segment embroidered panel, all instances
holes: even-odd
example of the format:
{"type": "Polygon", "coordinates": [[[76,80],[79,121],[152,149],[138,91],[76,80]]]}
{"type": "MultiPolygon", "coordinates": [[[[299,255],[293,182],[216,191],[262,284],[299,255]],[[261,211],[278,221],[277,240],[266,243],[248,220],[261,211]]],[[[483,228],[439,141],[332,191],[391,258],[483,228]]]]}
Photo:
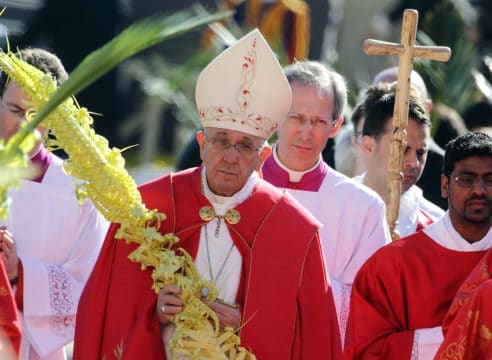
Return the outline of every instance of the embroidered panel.
{"type": "Polygon", "coordinates": [[[70,286],[70,279],[67,273],[63,271],[60,267],[54,266],[48,267],[49,282],[50,302],[53,316],[50,322],[50,326],[57,335],[64,337],[71,337],[73,334],[75,323],[75,307],[72,296],[70,286]]]}

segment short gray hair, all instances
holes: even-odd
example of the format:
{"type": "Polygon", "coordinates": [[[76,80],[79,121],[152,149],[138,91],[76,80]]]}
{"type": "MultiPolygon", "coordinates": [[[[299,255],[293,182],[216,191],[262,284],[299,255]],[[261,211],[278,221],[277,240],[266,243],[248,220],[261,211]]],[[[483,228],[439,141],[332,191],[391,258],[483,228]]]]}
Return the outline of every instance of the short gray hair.
{"type": "Polygon", "coordinates": [[[333,119],[338,119],[343,114],[347,101],[347,87],[346,82],[342,75],[341,75],[332,69],[316,61],[297,61],[284,67],[284,72],[290,84],[296,82],[305,85],[314,86],[319,89],[321,93],[325,92],[330,87],[332,87],[334,96],[333,113],[333,119]]]}

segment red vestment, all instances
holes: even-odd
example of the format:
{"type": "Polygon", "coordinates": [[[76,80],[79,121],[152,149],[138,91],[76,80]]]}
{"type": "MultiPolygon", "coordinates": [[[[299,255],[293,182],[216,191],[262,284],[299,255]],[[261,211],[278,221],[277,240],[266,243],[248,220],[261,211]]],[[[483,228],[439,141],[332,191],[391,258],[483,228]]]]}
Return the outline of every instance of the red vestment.
{"type": "Polygon", "coordinates": [[[489,250],[483,258],[470,274],[467,279],[461,287],[452,304],[443,322],[444,340],[435,357],[437,359],[470,360],[473,359],[492,359],[492,309],[491,305],[492,295],[492,250],[489,250]]]}
{"type": "MultiPolygon", "coordinates": [[[[242,218],[236,225],[227,224],[231,236],[243,259],[241,277],[237,298],[243,321],[240,332],[241,344],[262,360],[287,359],[341,359],[341,348],[334,305],[317,233],[318,223],[287,194],[283,193],[264,181],[260,181],[249,198],[236,207],[242,218]]],[[[139,263],[133,263],[126,257],[137,245],[113,239],[117,226],[112,224],[97,263],[80,300],[76,325],[74,359],[110,359],[122,348],[122,359],[165,359],[165,352],[155,311],[157,295],[151,288],[151,269],[141,271],[139,263]]],[[[199,208],[211,205],[201,190],[201,167],[164,177],[144,185],[140,189],[146,207],[164,212],[168,217],[159,230],[163,233],[173,232],[181,239],[176,247],[183,247],[194,258],[197,252],[201,228],[205,223],[199,216],[199,208]]]]}
{"type": "MultiPolygon", "coordinates": [[[[21,338],[21,327],[14,297],[4,265],[3,260],[0,260],[0,330],[5,336],[5,338],[0,335],[1,342],[6,338],[9,338],[12,348],[16,354],[19,354],[21,338]]],[[[0,348],[4,348],[1,345],[0,348]]]]}
{"type": "Polygon", "coordinates": [[[345,359],[409,359],[411,354],[415,330],[440,326],[449,307],[460,286],[486,251],[466,252],[450,250],[441,246],[424,233],[420,231],[392,243],[378,250],[363,266],[357,275],[353,286],[349,321],[346,338],[345,359]]]}

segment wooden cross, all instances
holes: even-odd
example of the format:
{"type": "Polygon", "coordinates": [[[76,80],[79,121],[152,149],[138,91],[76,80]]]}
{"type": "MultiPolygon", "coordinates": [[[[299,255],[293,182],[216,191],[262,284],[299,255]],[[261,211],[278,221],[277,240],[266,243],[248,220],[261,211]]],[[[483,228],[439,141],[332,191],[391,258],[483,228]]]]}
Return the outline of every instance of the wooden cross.
{"type": "Polygon", "coordinates": [[[398,217],[399,205],[401,193],[401,185],[404,153],[406,146],[406,129],[408,121],[410,78],[413,67],[413,60],[415,57],[444,62],[448,61],[451,55],[451,51],[449,47],[426,46],[415,46],[418,17],[418,11],[411,9],[407,9],[404,11],[401,35],[401,43],[399,44],[369,39],[364,42],[364,52],[369,55],[395,55],[399,56],[398,74],[393,119],[393,133],[390,148],[390,158],[388,166],[389,177],[387,191],[387,210],[386,215],[393,241],[399,237],[395,229],[398,217]]]}

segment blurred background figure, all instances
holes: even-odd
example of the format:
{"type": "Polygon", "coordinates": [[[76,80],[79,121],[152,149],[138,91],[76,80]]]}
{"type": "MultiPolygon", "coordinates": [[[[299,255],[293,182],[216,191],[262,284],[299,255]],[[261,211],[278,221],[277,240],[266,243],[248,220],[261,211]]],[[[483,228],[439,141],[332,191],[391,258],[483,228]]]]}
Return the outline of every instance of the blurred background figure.
{"type": "Polygon", "coordinates": [[[463,119],[457,111],[449,106],[441,103],[434,105],[433,107],[434,118],[436,119],[435,129],[432,130],[434,142],[443,149],[449,141],[457,137],[465,134],[468,130],[463,119]]]}
{"type": "Polygon", "coordinates": [[[487,100],[482,100],[475,103],[466,108],[463,115],[464,122],[469,131],[476,132],[480,131],[489,134],[487,135],[492,135],[492,104],[487,100]]]}

